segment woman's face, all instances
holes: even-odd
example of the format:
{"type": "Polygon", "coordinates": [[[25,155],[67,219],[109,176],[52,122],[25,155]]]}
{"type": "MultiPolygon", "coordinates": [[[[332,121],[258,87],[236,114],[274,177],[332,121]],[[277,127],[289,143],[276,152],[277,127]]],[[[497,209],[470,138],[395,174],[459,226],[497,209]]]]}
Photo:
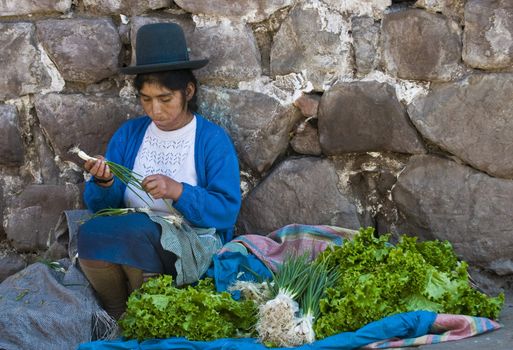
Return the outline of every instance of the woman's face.
{"type": "MultiPolygon", "coordinates": [[[[169,131],[178,129],[184,126],[192,120],[192,114],[188,111],[187,106],[183,99],[181,91],[177,90],[171,90],[159,84],[148,83],[144,83],[140,91],[139,90],[141,104],[145,112],[152,120],[158,128],[164,131],[169,131]]],[[[185,100],[189,101],[194,94],[194,84],[189,83],[186,89],[185,100]]]]}

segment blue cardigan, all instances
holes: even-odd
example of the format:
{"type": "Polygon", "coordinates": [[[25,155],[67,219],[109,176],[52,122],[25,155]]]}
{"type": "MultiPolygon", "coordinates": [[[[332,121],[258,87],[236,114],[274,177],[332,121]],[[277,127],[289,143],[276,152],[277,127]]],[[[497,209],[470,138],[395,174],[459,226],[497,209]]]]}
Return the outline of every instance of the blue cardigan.
{"type": "MultiPolygon", "coordinates": [[[[182,196],[172,204],[193,226],[202,227],[215,227],[225,243],[233,238],[233,228],[240,208],[241,200],[239,169],[236,153],[230,138],[222,128],[196,114],[195,163],[198,180],[198,185],[194,187],[184,182],[182,196]]],[[[105,157],[109,160],[122,165],[133,170],[135,159],[147,128],[152,121],[147,115],[126,122],[115,132],[109,143],[105,157]]],[[[123,199],[126,186],[116,178],[110,187],[100,187],[90,180],[85,185],[84,200],[88,208],[94,212],[106,208],[118,208],[126,206],[123,199]]]]}

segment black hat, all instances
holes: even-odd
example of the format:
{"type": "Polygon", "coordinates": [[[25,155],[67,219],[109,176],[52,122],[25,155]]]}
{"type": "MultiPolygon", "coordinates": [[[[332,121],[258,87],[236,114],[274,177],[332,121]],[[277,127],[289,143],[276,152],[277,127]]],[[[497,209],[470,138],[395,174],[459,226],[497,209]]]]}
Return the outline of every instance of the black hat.
{"type": "Polygon", "coordinates": [[[175,23],[155,23],[141,26],[137,32],[136,43],[136,65],[133,66],[120,68],[121,72],[127,74],[133,74],[157,72],[182,69],[197,69],[203,67],[208,63],[208,59],[196,60],[189,60],[188,51],[184,33],[181,27],[175,23]]]}

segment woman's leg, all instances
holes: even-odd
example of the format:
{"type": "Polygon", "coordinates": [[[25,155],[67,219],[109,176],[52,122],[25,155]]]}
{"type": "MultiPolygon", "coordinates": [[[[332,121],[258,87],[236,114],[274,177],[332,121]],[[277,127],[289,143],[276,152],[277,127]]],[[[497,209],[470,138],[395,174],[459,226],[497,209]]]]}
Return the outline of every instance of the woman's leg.
{"type": "Polygon", "coordinates": [[[128,296],[127,283],[126,277],[120,265],[110,263],[102,261],[83,259],[78,259],[82,270],[94,289],[97,293],[102,304],[107,313],[115,319],[118,320],[125,310],[128,296]]]}

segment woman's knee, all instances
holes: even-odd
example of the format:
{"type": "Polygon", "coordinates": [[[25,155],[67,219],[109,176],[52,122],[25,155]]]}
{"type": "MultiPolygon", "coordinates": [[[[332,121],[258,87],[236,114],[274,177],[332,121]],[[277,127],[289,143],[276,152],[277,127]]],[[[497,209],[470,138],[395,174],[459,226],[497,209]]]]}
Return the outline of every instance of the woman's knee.
{"type": "Polygon", "coordinates": [[[84,266],[92,268],[107,268],[117,265],[109,262],[99,260],[95,260],[79,258],[80,259],[78,259],[81,266],[84,266]]]}

